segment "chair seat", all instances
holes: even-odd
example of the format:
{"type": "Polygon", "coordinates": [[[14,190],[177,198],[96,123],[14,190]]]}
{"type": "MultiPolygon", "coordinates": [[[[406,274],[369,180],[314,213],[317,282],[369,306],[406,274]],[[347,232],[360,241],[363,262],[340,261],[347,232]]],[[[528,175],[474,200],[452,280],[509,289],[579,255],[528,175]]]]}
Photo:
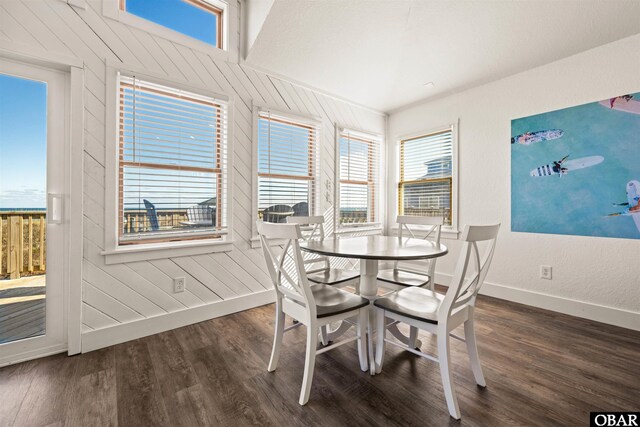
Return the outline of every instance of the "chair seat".
{"type": "Polygon", "coordinates": [[[362,297],[325,284],[319,284],[311,286],[317,309],[317,317],[320,318],[332,316],[361,308],[368,305],[369,301],[362,297]]]}
{"type": "Polygon", "coordinates": [[[386,269],[380,271],[377,278],[378,280],[402,286],[416,286],[418,287],[427,285],[430,280],[430,276],[396,269],[386,269]]]}
{"type": "Polygon", "coordinates": [[[387,297],[378,299],[374,303],[375,306],[416,320],[436,324],[438,323],[438,310],[445,296],[424,288],[416,287],[409,287],[393,293],[387,297]]]}
{"type": "Polygon", "coordinates": [[[355,279],[360,276],[359,272],[354,270],[334,269],[328,269],[326,270],[320,271],[313,273],[307,275],[308,280],[315,283],[332,285],[341,283],[355,279]]]}

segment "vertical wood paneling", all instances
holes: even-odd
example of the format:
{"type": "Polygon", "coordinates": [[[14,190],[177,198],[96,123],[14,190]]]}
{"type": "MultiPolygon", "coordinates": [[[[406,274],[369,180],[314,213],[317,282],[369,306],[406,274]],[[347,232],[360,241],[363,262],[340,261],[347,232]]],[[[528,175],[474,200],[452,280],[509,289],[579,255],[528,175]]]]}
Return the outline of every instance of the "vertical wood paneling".
{"type": "Polygon", "coordinates": [[[334,181],[335,139],[335,123],[380,133],[384,132],[384,117],[380,114],[345,103],[303,87],[238,64],[221,60],[208,52],[194,49],[102,16],[102,0],[89,0],[87,9],[76,9],[58,0],[13,0],[0,3],[0,37],[28,45],[36,52],[48,51],[81,58],[85,64],[84,123],[84,235],[83,332],[89,332],[191,308],[269,289],[270,283],[260,251],[250,247],[253,219],[252,215],[253,127],[252,107],[256,103],[320,118],[322,123],[319,153],[321,160],[321,181],[334,181]],[[106,61],[119,61],[171,79],[209,88],[213,92],[227,94],[234,99],[233,143],[234,149],[232,200],[235,241],[233,252],[134,262],[117,265],[105,265],[102,253],[104,249],[105,147],[109,142],[105,138],[106,61]],[[173,294],[174,277],[186,277],[187,291],[173,294]]]}

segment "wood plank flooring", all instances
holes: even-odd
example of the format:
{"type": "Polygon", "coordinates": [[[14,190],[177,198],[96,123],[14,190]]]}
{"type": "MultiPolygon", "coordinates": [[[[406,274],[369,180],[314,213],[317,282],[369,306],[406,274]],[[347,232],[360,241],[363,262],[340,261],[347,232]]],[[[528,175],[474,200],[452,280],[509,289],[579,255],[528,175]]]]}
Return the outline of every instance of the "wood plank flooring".
{"type": "MultiPolygon", "coordinates": [[[[463,343],[452,340],[454,376],[462,415],[460,423],[449,418],[436,364],[389,346],[383,373],[373,378],[359,370],[355,343],[318,356],[310,403],[304,407],[297,405],[304,360],[304,328],[286,333],[278,371],[266,372],[273,332],[273,306],[266,306],[174,330],[78,356],[57,355],[0,369],[0,426],[34,426],[57,425],[80,426],[170,426],[321,425],[325,426],[358,425],[456,425],[515,426],[588,425],[590,411],[638,411],[640,407],[640,333],[487,297],[479,297],[477,313],[477,336],[488,387],[483,390],[475,386],[463,343]]],[[[423,351],[435,352],[435,339],[422,333],[423,351]]]]}

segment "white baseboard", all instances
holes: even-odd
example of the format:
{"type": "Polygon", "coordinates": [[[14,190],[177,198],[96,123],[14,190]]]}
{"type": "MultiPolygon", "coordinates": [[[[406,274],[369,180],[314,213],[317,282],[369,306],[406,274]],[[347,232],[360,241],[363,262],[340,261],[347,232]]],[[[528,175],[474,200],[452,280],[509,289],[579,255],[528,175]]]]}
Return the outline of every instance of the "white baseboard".
{"type": "Polygon", "coordinates": [[[0,367],[6,366],[34,359],[48,356],[60,353],[67,352],[67,343],[64,344],[59,344],[33,350],[24,351],[24,352],[8,356],[0,357],[0,367]]]}
{"type": "MultiPolygon", "coordinates": [[[[480,294],[553,311],[604,323],[629,329],[640,331],[640,313],[584,302],[507,286],[493,283],[485,282],[481,289],[480,294]]],[[[448,286],[452,278],[451,274],[436,273],[436,283],[448,286]]]]}
{"type": "Polygon", "coordinates": [[[173,329],[260,306],[275,302],[275,292],[269,289],[252,294],[241,296],[230,299],[154,317],[87,332],[82,335],[82,349],[83,353],[173,329]]]}

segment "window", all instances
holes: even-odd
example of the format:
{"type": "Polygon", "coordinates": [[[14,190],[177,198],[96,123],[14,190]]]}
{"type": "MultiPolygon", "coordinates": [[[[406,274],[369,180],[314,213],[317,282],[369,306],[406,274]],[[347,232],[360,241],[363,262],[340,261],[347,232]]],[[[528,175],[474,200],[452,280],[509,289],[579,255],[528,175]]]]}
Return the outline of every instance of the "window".
{"type": "Polygon", "coordinates": [[[376,223],[378,220],[377,205],[379,181],[379,153],[380,139],[371,135],[344,129],[339,133],[339,182],[338,223],[342,226],[349,226],[376,223]]]}
{"type": "Polygon", "coordinates": [[[124,11],[201,41],[219,48],[223,48],[223,5],[216,1],[208,0],[119,0],[119,9],[124,11]]]}
{"type": "Polygon", "coordinates": [[[407,139],[400,141],[400,168],[398,190],[398,213],[402,215],[423,216],[443,216],[446,225],[452,226],[452,202],[453,126],[444,130],[407,139]]]}
{"type": "Polygon", "coordinates": [[[119,84],[118,239],[120,245],[149,242],[209,238],[219,238],[226,233],[227,121],[227,106],[225,102],[209,97],[167,87],[121,75],[119,84]]]}
{"type": "Polygon", "coordinates": [[[258,151],[257,155],[258,163],[258,218],[267,222],[285,222],[287,216],[307,216],[315,213],[316,179],[317,166],[316,151],[318,130],[316,124],[261,110],[258,114],[258,151]]]}

